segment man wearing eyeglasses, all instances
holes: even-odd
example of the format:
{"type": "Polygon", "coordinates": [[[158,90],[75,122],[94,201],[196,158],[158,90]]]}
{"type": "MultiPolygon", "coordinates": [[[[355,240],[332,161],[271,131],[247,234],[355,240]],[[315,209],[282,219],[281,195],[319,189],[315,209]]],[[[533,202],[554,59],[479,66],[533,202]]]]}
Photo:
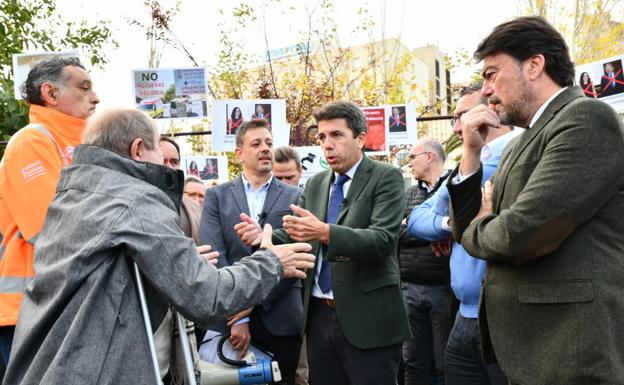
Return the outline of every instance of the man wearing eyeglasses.
{"type": "MultiPolygon", "coordinates": [[[[469,255],[459,243],[453,241],[449,263],[451,287],[455,296],[460,301],[459,310],[447,341],[445,356],[445,377],[447,385],[507,385],[507,380],[497,364],[486,365],[483,361],[481,351],[479,327],[477,319],[480,290],[487,262],[469,255]]],[[[445,183],[433,196],[413,210],[408,221],[408,235],[430,241],[433,243],[448,244],[451,233],[449,222],[449,192],[445,183]]],[[[512,139],[522,133],[522,129],[511,130],[507,125],[489,130],[485,140],[486,144],[481,151],[481,159],[483,163],[483,183],[487,180],[497,167],[504,149],[512,139]]],[[[461,90],[453,121],[453,130],[463,141],[463,128],[460,121],[463,114],[482,104],[486,104],[486,99],[480,95],[482,84],[478,82],[461,90]]]]}
{"type": "MultiPolygon", "coordinates": [[[[404,342],[402,349],[405,368],[405,385],[428,384],[429,373],[434,373],[440,384],[444,383],[443,363],[445,346],[451,327],[451,320],[449,316],[450,300],[448,265],[448,257],[438,258],[431,249],[430,242],[416,237],[408,237],[406,224],[402,224],[399,237],[399,260],[401,279],[403,283],[403,292],[408,311],[408,315],[413,336],[410,340],[404,342]]],[[[445,157],[442,145],[436,139],[426,138],[417,142],[410,151],[410,163],[413,176],[418,183],[408,188],[405,193],[406,205],[404,219],[408,218],[414,207],[422,203],[434,194],[447,178],[449,171],[444,169],[445,157]]]]}

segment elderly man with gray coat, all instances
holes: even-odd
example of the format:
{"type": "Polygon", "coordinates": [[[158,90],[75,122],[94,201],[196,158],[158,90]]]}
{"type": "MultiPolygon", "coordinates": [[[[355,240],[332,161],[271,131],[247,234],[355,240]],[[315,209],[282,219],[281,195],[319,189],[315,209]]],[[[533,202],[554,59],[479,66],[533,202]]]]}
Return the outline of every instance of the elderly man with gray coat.
{"type": "Polygon", "coordinates": [[[13,344],[12,359],[7,370],[4,384],[154,384],[154,374],[131,266],[134,261],[142,274],[153,332],[160,326],[170,304],[188,320],[208,322],[216,318],[226,317],[261,302],[284,277],[306,277],[299,269],[313,267],[314,256],[307,254],[311,246],[304,244],[273,246],[270,242],[270,226],[265,227],[263,248],[233,266],[218,270],[198,255],[194,242],[184,236],[179,226],[179,208],[183,184],[182,172],[162,166],[163,158],[158,145],[158,130],[150,118],[137,110],[119,109],[99,113],[89,120],[84,136],[85,144],[76,148],[73,165],[63,170],[56,195],[48,211],[45,226],[36,243],[34,262],[36,276],[25,292],[13,344]]]}

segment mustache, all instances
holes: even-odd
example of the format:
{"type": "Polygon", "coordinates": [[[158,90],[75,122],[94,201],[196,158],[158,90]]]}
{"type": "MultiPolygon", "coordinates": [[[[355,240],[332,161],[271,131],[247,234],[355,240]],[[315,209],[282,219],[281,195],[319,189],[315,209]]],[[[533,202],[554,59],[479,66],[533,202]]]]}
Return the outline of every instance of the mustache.
{"type": "Polygon", "coordinates": [[[501,103],[502,101],[500,97],[496,95],[493,95],[488,98],[488,104],[491,105],[496,105],[501,103]]]}

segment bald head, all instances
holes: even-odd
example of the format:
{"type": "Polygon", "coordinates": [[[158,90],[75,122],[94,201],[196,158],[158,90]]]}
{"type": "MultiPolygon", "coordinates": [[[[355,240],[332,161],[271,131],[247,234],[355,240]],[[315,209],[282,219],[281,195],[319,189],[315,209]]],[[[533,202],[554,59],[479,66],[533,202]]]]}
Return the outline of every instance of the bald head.
{"type": "Polygon", "coordinates": [[[431,138],[425,138],[418,141],[412,148],[410,152],[410,158],[412,173],[415,179],[424,181],[425,182],[432,187],[437,181],[444,171],[445,154],[442,146],[439,141],[431,138]]]}
{"type": "Polygon", "coordinates": [[[102,147],[135,160],[163,164],[162,155],[158,146],[159,132],[153,120],[144,113],[136,109],[124,108],[118,108],[104,110],[96,113],[88,119],[83,138],[83,143],[102,147]]]}

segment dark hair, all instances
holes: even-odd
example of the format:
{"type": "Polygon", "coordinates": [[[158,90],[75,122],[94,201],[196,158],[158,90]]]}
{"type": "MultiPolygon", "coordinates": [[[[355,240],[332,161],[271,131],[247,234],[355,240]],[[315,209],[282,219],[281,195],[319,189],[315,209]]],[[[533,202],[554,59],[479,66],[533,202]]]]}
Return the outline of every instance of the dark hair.
{"type": "Polygon", "coordinates": [[[236,117],[234,115],[236,110],[240,111],[239,112],[239,119],[242,119],[242,112],[240,108],[238,107],[234,107],[231,113],[231,114],[230,118],[233,122],[236,117]]]}
{"type": "Polygon", "coordinates": [[[290,161],[290,160],[294,160],[298,168],[301,166],[299,155],[292,147],[288,146],[283,146],[278,148],[274,152],[274,161],[278,163],[286,163],[290,161]]]}
{"type": "MultiPolygon", "coordinates": [[[[473,82],[466,86],[461,88],[459,91],[459,98],[463,97],[467,95],[470,95],[476,92],[480,93],[483,87],[483,82],[482,80],[478,80],[473,82]]],[[[487,104],[487,98],[481,95],[481,101],[479,101],[483,104],[487,104]]]]}
{"type": "Polygon", "coordinates": [[[591,83],[592,83],[592,81],[588,73],[587,72],[583,72],[580,74],[579,81],[579,85],[582,86],[586,86],[591,83]],[[585,83],[583,81],[583,76],[586,75],[587,75],[588,81],[589,82],[585,83]]]}
{"type": "Polygon", "coordinates": [[[178,157],[180,157],[180,150],[179,146],[174,139],[167,135],[161,135],[159,139],[159,142],[166,142],[170,143],[175,147],[178,154],[178,157]]]}
{"type": "Polygon", "coordinates": [[[267,120],[263,119],[254,119],[244,122],[236,131],[235,138],[236,146],[241,147],[243,143],[243,138],[247,131],[252,129],[263,128],[267,129],[272,134],[271,129],[267,120]]]}
{"type": "Polygon", "coordinates": [[[41,86],[45,83],[51,83],[60,86],[64,85],[68,79],[68,75],[64,72],[64,68],[68,66],[74,66],[85,69],[78,58],[74,57],[55,57],[39,62],[32,67],[22,88],[22,98],[30,104],[43,106],[44,104],[41,94],[41,86]]]}
{"type": "Polygon", "coordinates": [[[364,114],[361,109],[357,107],[354,103],[346,101],[338,101],[327,104],[314,112],[314,117],[317,122],[342,118],[346,120],[347,125],[353,133],[354,138],[363,132],[367,132],[368,128],[367,121],[364,114]]]}
{"type": "Polygon", "coordinates": [[[553,81],[562,87],[572,85],[574,81],[575,72],[574,65],[570,58],[567,45],[559,32],[542,17],[532,16],[528,17],[519,17],[497,26],[478,46],[474,54],[475,59],[481,61],[488,56],[500,53],[508,54],[520,62],[525,60],[534,55],[541,54],[545,57],[545,71],[553,81]]]}

